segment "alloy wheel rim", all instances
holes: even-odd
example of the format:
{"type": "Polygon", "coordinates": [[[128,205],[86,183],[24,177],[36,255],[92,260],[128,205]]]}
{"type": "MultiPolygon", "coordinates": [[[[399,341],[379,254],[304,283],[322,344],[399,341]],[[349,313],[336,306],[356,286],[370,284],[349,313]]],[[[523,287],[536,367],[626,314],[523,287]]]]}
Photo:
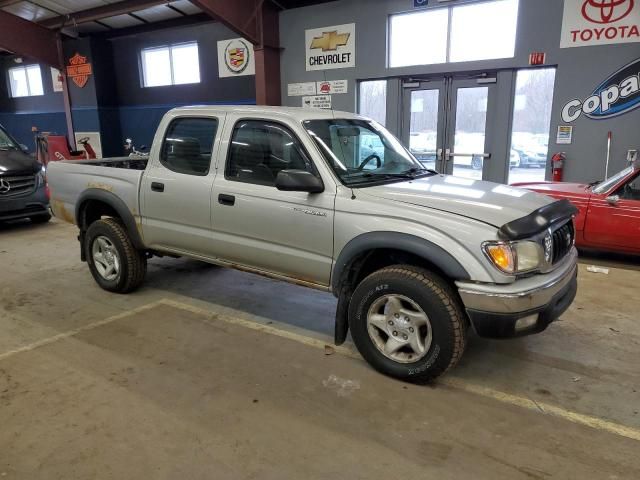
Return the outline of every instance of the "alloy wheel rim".
{"type": "Polygon", "coordinates": [[[433,333],[428,316],[417,303],[405,296],[390,294],[376,299],[371,305],[367,314],[367,330],[372,341],[378,350],[386,357],[398,363],[413,363],[423,358],[431,347],[433,333]]]}
{"type": "Polygon", "coordinates": [[[119,255],[117,250],[111,241],[106,236],[97,236],[92,243],[92,259],[97,271],[102,278],[108,281],[113,281],[118,277],[121,264],[119,255]]]}

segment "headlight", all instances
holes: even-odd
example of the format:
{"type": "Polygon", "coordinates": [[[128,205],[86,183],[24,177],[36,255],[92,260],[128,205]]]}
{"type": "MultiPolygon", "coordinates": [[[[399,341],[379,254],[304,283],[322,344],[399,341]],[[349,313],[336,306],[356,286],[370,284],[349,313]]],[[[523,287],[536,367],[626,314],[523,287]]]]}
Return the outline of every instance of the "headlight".
{"type": "Polygon", "coordinates": [[[485,242],[482,247],[486,255],[497,268],[505,273],[511,274],[522,273],[534,270],[541,266],[543,254],[542,249],[537,243],[530,241],[520,241],[516,242],[485,242]]]}

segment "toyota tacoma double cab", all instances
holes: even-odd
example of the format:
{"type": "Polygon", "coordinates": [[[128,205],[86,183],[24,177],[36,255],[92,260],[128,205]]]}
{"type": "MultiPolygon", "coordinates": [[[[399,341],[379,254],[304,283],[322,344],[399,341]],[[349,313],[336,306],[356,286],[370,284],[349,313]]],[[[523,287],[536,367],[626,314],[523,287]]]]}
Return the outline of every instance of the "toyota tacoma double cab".
{"type": "Polygon", "coordinates": [[[577,254],[574,245],[574,207],[566,200],[555,201],[544,195],[503,185],[440,174],[425,168],[391,133],[371,119],[345,112],[277,107],[184,107],[168,111],[159,125],[147,160],[123,158],[52,163],[48,172],[53,214],[78,226],[81,254],[96,282],[106,291],[129,293],[142,283],[150,256],[182,256],[252,272],[329,292],[336,296],[335,343],[343,344],[349,331],[359,352],[375,369],[397,378],[420,382],[435,378],[453,367],[462,356],[470,327],[480,336],[503,338],[541,332],[570,306],[577,292],[577,254]]]}

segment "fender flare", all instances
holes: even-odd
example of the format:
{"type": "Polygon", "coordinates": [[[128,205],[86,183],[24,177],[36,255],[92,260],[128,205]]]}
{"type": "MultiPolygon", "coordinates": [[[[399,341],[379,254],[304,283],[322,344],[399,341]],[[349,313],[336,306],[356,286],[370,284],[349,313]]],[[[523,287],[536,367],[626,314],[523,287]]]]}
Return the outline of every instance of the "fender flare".
{"type": "Polygon", "coordinates": [[[422,258],[433,264],[452,280],[470,280],[470,276],[466,269],[448,252],[441,247],[430,241],[413,235],[397,232],[388,232],[382,231],[362,234],[349,241],[341,251],[335,264],[331,281],[332,293],[337,294],[344,271],[349,265],[352,260],[365,251],[382,248],[402,250],[422,258]]]}
{"type": "Polygon", "coordinates": [[[76,203],[76,209],[75,213],[76,221],[82,233],[82,208],[84,203],[89,200],[93,200],[101,202],[110,206],[117,212],[124,225],[131,240],[136,249],[145,249],[145,247],[140,234],[134,217],[126,205],[121,199],[111,192],[101,189],[92,188],[84,190],[76,203]]]}

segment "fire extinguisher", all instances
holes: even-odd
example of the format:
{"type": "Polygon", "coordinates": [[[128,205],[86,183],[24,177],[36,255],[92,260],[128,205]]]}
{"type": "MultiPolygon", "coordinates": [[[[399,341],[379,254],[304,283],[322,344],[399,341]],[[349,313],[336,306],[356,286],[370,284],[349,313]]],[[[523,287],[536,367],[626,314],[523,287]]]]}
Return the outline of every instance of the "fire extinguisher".
{"type": "Polygon", "coordinates": [[[552,178],[553,182],[561,182],[563,175],[564,163],[566,159],[566,152],[558,152],[553,155],[551,160],[552,162],[552,178]]]}

